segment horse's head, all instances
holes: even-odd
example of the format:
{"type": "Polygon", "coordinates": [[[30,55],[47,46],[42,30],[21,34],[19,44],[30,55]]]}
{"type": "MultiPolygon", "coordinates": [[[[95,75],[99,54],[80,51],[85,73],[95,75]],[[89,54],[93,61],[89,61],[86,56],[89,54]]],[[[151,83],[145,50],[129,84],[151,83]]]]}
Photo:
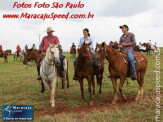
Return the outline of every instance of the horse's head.
{"type": "Polygon", "coordinates": [[[59,56],[60,56],[60,52],[58,46],[56,45],[49,44],[50,47],[47,49],[46,55],[47,55],[49,60],[53,61],[55,64],[55,66],[60,66],[61,64],[59,56]]]}
{"type": "Polygon", "coordinates": [[[95,58],[98,59],[104,60],[106,52],[106,43],[104,42],[100,44],[97,43],[96,45],[95,54],[95,58]]]}
{"type": "Polygon", "coordinates": [[[24,51],[24,57],[23,64],[27,64],[27,62],[32,60],[34,57],[33,53],[31,52],[34,50],[30,49],[27,49],[25,53],[24,51]]]}
{"type": "Polygon", "coordinates": [[[90,47],[91,43],[86,44],[85,41],[79,50],[79,56],[86,57],[92,59],[91,48],[90,47]]]}

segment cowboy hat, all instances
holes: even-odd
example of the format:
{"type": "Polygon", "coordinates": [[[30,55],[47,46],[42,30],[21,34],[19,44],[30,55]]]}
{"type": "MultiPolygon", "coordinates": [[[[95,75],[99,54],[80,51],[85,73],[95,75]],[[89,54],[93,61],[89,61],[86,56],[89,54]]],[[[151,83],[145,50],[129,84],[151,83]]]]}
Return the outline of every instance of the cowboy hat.
{"type": "Polygon", "coordinates": [[[46,33],[47,32],[56,32],[51,28],[53,27],[47,27],[46,33]]]}

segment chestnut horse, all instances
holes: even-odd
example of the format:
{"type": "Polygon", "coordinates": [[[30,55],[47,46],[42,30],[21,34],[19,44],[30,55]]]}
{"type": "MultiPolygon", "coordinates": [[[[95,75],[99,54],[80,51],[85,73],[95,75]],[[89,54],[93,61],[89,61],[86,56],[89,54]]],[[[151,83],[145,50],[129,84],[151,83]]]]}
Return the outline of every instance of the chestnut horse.
{"type": "Polygon", "coordinates": [[[3,53],[4,54],[0,53],[0,57],[4,58],[4,62],[7,63],[8,63],[8,54],[11,53],[11,50],[5,50],[7,51],[3,51],[3,53]]]}
{"type": "Polygon", "coordinates": [[[70,50],[70,55],[71,53],[73,58],[74,57],[75,59],[76,52],[76,48],[75,50],[72,46],[70,50]]]}
{"type": "MultiPolygon", "coordinates": [[[[122,56],[118,50],[114,49],[113,48],[106,45],[107,44],[103,42],[102,44],[97,44],[97,46],[96,57],[97,57],[101,60],[107,59],[109,63],[109,66],[110,78],[112,82],[114,91],[114,100],[112,102],[114,105],[118,99],[117,92],[117,79],[119,78],[120,80],[119,91],[124,101],[126,101],[126,98],[124,94],[122,89],[123,87],[124,82],[126,79],[127,78],[128,66],[124,61],[122,56]]],[[[137,94],[135,98],[136,101],[140,99],[143,95],[143,89],[144,77],[146,70],[148,62],[146,57],[142,54],[140,52],[136,52],[138,53],[145,59],[140,62],[136,63],[137,81],[139,85],[139,89],[137,94]]]]}
{"type": "Polygon", "coordinates": [[[84,94],[83,79],[86,78],[88,82],[88,89],[90,96],[90,105],[93,105],[93,100],[95,93],[95,88],[94,73],[94,67],[92,57],[91,51],[90,47],[89,47],[91,43],[87,44],[86,45],[85,41],[79,50],[79,53],[76,65],[75,66],[75,70],[77,78],[80,84],[82,99],[82,101],[80,102],[84,103],[84,94]],[[92,92],[92,85],[93,87],[93,95],[92,92]]]}
{"type": "MultiPolygon", "coordinates": [[[[40,57],[41,53],[39,51],[31,49],[26,49],[26,53],[25,51],[24,56],[23,64],[25,64],[25,65],[29,63],[26,63],[32,60],[34,60],[38,68],[37,59],[40,57]]],[[[42,79],[41,80],[42,89],[41,92],[44,92],[44,85],[42,79]]],[[[38,70],[38,69],[37,68],[37,70],[38,70]]]]}

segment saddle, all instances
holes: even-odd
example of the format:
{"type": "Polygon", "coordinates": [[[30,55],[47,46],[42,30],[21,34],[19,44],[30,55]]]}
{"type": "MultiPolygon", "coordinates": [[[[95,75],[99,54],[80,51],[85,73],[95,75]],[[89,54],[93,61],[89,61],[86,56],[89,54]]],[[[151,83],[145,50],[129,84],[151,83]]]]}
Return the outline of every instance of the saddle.
{"type": "MultiPolygon", "coordinates": [[[[137,63],[142,62],[140,61],[144,60],[143,56],[138,52],[134,52],[133,54],[134,58],[134,62],[137,63]]],[[[128,64],[128,60],[127,55],[125,51],[120,51],[120,55],[121,54],[123,59],[126,64],[128,64]]]]}
{"type": "MultiPolygon", "coordinates": [[[[129,69],[127,70],[127,77],[131,77],[131,75],[133,74],[133,71],[131,65],[130,66],[128,61],[127,55],[125,51],[120,51],[121,56],[121,54],[124,61],[127,64],[127,68],[129,69]]],[[[136,64],[136,63],[138,63],[144,60],[143,56],[139,52],[134,52],[133,55],[134,56],[134,63],[136,64]]],[[[137,68],[135,67],[135,68],[137,68]]],[[[136,65],[135,65],[136,66],[136,65]]]]}

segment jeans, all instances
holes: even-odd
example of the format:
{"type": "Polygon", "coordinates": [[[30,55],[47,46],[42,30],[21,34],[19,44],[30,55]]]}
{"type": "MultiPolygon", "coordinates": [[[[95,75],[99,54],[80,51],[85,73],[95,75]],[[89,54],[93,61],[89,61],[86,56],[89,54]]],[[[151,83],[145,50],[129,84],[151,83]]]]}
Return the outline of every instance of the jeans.
{"type": "Polygon", "coordinates": [[[134,73],[136,73],[135,64],[134,62],[133,51],[127,51],[127,57],[130,64],[132,68],[134,73]]]}
{"type": "Polygon", "coordinates": [[[61,63],[61,71],[64,71],[63,62],[63,61],[65,58],[65,56],[61,55],[60,54],[60,58],[59,56],[61,63]]]}
{"type": "MultiPolygon", "coordinates": [[[[74,67],[75,67],[78,57],[74,60],[74,67]]],[[[95,57],[93,53],[92,54],[92,59],[96,58],[95,57]]]]}

